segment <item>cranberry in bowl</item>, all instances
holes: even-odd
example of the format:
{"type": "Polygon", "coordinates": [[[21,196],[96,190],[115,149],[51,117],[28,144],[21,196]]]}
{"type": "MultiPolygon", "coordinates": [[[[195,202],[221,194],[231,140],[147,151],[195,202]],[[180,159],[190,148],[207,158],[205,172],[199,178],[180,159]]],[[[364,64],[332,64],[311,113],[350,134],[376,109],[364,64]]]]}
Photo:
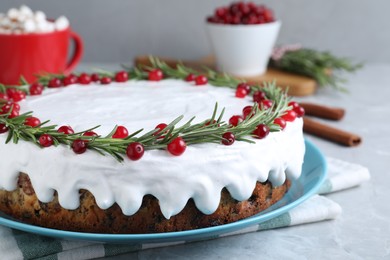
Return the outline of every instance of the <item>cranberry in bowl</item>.
{"type": "Polygon", "coordinates": [[[251,77],[260,75],[266,72],[267,66],[281,26],[281,22],[275,18],[272,10],[264,5],[257,5],[252,2],[236,2],[229,5],[216,8],[212,16],[207,17],[206,24],[208,37],[216,59],[218,70],[237,76],[251,77]]]}

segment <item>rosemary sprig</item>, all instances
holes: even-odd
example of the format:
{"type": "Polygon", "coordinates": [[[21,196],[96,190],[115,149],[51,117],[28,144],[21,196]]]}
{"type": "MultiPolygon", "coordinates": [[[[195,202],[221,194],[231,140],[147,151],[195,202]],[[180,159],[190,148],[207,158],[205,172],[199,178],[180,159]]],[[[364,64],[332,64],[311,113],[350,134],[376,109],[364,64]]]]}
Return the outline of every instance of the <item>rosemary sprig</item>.
{"type": "Polygon", "coordinates": [[[286,51],[279,60],[271,59],[270,62],[270,66],[290,72],[307,76],[316,80],[319,86],[323,87],[326,86],[330,86],[338,90],[346,91],[341,85],[347,81],[339,75],[342,72],[353,72],[362,67],[362,64],[353,64],[351,60],[347,58],[340,58],[335,56],[329,52],[323,52],[305,48],[300,48],[302,49],[286,51]]]}
{"type": "MultiPolygon", "coordinates": [[[[103,155],[109,154],[119,161],[123,161],[123,155],[126,154],[126,149],[129,144],[133,142],[140,142],[144,146],[145,150],[158,149],[165,149],[170,142],[175,138],[179,136],[183,138],[188,145],[203,143],[221,143],[223,134],[227,132],[232,132],[238,141],[254,142],[248,138],[259,124],[263,123],[269,126],[271,131],[279,131],[280,127],[273,123],[274,119],[282,115],[287,111],[289,99],[284,91],[276,86],[275,82],[264,83],[262,87],[258,86],[252,88],[260,88],[265,92],[267,97],[273,100],[273,108],[265,110],[260,110],[257,104],[253,106],[251,115],[235,127],[231,126],[222,120],[224,112],[224,109],[219,110],[217,103],[209,119],[198,123],[193,123],[195,116],[180,126],[184,116],[180,116],[173,120],[163,131],[159,132],[157,128],[144,133],[144,129],[140,129],[130,134],[127,138],[121,139],[115,139],[111,137],[115,133],[116,127],[106,136],[82,136],[85,132],[93,130],[99,127],[98,126],[73,134],[65,134],[57,132],[56,125],[48,125],[49,121],[41,123],[38,127],[31,127],[24,124],[26,118],[31,117],[33,112],[28,112],[14,118],[8,118],[9,113],[0,115],[0,124],[4,124],[8,129],[8,136],[6,142],[12,141],[17,144],[19,140],[29,141],[39,145],[39,137],[43,134],[48,134],[52,136],[54,141],[54,145],[57,146],[61,144],[71,146],[72,142],[78,139],[88,141],[88,148],[97,152],[103,155]]],[[[128,72],[132,80],[139,80],[147,78],[147,70],[158,68],[162,70],[165,78],[183,79],[190,73],[197,73],[181,64],[179,64],[176,68],[172,68],[159,60],[151,57],[151,66],[128,68],[128,72]]],[[[239,81],[225,74],[220,74],[208,69],[206,71],[210,84],[217,86],[223,86],[232,88],[236,87],[239,81]]],[[[41,83],[47,83],[52,77],[63,77],[63,75],[46,75],[40,78],[41,83]]],[[[103,75],[114,75],[110,72],[99,71],[103,75]]]]}

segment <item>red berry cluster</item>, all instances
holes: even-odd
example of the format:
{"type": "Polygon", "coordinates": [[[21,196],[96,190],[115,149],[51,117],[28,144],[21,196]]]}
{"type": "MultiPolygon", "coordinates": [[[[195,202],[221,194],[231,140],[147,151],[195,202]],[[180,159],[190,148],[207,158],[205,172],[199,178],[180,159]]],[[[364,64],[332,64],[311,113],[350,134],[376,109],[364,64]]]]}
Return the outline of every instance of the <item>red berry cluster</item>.
{"type": "MultiPolygon", "coordinates": [[[[61,78],[53,78],[48,81],[47,87],[51,88],[55,88],[64,87],[74,84],[88,85],[93,82],[98,82],[103,85],[110,84],[113,80],[117,82],[125,82],[129,80],[129,74],[125,71],[120,71],[115,74],[113,78],[106,76],[100,76],[99,74],[93,73],[92,74],[82,73],[78,76],[71,74],[65,77],[61,78]]],[[[30,94],[35,93],[34,89],[37,87],[32,85],[30,88],[30,94]]],[[[43,91],[38,91],[37,95],[41,94],[43,91]]]]}
{"type": "MultiPolygon", "coordinates": [[[[185,140],[181,137],[175,137],[167,146],[167,151],[171,154],[175,156],[179,156],[183,154],[185,151],[187,146],[185,140]]],[[[156,136],[158,136],[158,139],[165,138],[165,136],[164,134],[168,131],[164,131],[164,130],[167,126],[167,124],[163,123],[159,123],[155,128],[156,132],[153,134],[156,136]]]]}
{"type": "Polygon", "coordinates": [[[20,109],[20,105],[18,103],[11,100],[9,100],[4,103],[1,103],[0,108],[0,115],[9,114],[8,117],[9,118],[13,118],[19,116],[20,109]]]}
{"type": "MultiPolygon", "coordinates": [[[[282,131],[286,126],[288,122],[292,122],[298,117],[302,117],[305,113],[304,109],[296,102],[292,101],[287,105],[292,108],[285,113],[285,114],[280,117],[274,119],[273,123],[279,125],[282,131]]],[[[261,110],[266,110],[270,109],[273,105],[272,100],[269,100],[264,92],[260,90],[258,90],[253,93],[253,101],[258,104],[258,108],[261,110]]],[[[229,123],[231,127],[235,127],[239,124],[245,119],[249,116],[253,116],[253,106],[247,106],[243,108],[243,115],[234,115],[229,119],[229,123]]],[[[269,134],[270,130],[268,126],[264,124],[259,124],[253,132],[253,136],[260,139],[264,138],[269,134]]],[[[251,90],[250,86],[246,83],[242,83],[237,86],[236,91],[236,97],[240,98],[244,98],[251,90]]]]}
{"type": "Polygon", "coordinates": [[[288,105],[293,108],[291,110],[295,112],[296,113],[296,117],[303,117],[305,113],[305,112],[304,108],[299,105],[300,104],[294,101],[290,101],[288,105]]]}
{"type": "Polygon", "coordinates": [[[251,86],[248,84],[243,82],[243,83],[238,84],[236,89],[235,96],[238,98],[243,98],[247,96],[247,95],[251,93],[251,86]]]}
{"type": "Polygon", "coordinates": [[[7,88],[5,93],[0,93],[0,115],[9,114],[8,116],[9,118],[13,118],[19,116],[20,106],[18,103],[19,102],[26,98],[26,93],[22,90],[15,88],[7,88]]]}
{"type": "Polygon", "coordinates": [[[280,117],[275,119],[273,123],[279,125],[282,130],[286,127],[287,122],[292,122],[298,117],[302,117],[305,113],[305,112],[304,108],[300,106],[297,102],[293,101],[290,101],[288,105],[289,107],[293,107],[289,110],[287,110],[285,114],[280,117]]]}
{"type": "MultiPolygon", "coordinates": [[[[126,149],[126,153],[127,157],[131,160],[139,160],[143,156],[144,152],[144,147],[141,143],[137,142],[133,142],[128,145],[126,149]]],[[[167,145],[167,149],[170,154],[177,156],[183,154],[186,149],[186,144],[184,140],[180,137],[176,137],[167,145]]],[[[88,140],[82,139],[80,138],[73,141],[71,145],[72,150],[77,154],[81,154],[87,151],[88,145],[88,140]]],[[[54,137],[48,134],[42,134],[38,140],[39,144],[43,147],[51,147],[54,143],[54,137]]],[[[128,137],[129,133],[125,126],[117,126],[112,138],[121,139],[128,137]]],[[[74,130],[69,126],[62,126],[58,128],[57,132],[65,134],[74,134],[74,130]]],[[[159,135],[163,131],[167,125],[163,123],[156,126],[157,131],[154,135],[159,135]]],[[[83,132],[83,136],[98,136],[94,131],[88,131],[84,133],[83,132]]],[[[5,126],[0,125],[0,133],[5,132],[8,130],[5,126]]]]}
{"type": "Polygon", "coordinates": [[[205,75],[199,74],[201,75],[195,75],[191,73],[187,75],[185,79],[188,82],[194,82],[196,86],[206,85],[208,83],[208,79],[205,75]]]}
{"type": "Polygon", "coordinates": [[[214,14],[208,17],[207,21],[211,23],[226,24],[230,24],[234,25],[241,24],[249,25],[269,23],[275,20],[272,10],[263,5],[257,5],[252,2],[244,2],[235,2],[227,6],[216,8],[214,14]]]}

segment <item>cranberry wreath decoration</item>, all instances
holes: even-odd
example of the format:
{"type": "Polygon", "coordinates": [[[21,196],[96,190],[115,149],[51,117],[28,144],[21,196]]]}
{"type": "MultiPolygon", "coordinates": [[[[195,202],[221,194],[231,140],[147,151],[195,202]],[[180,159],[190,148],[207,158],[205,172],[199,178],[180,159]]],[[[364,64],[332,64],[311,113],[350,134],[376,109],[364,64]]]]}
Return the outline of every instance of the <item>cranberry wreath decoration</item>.
{"type": "Polygon", "coordinates": [[[158,149],[165,149],[173,155],[178,156],[184,153],[187,145],[202,143],[221,143],[225,145],[231,145],[236,141],[243,141],[254,143],[248,136],[261,139],[266,137],[270,131],[282,131],[286,125],[286,121],[294,121],[296,117],[302,117],[305,111],[295,102],[290,102],[286,92],[276,86],[275,82],[265,83],[261,86],[251,86],[225,74],[220,74],[207,68],[204,74],[200,74],[193,70],[182,65],[172,68],[155,58],[151,57],[151,66],[145,66],[130,68],[124,66],[125,70],[114,73],[103,71],[99,73],[89,74],[84,73],[77,75],[47,75],[40,77],[38,82],[30,85],[24,80],[22,86],[8,86],[0,85],[0,134],[8,133],[6,143],[12,141],[16,144],[20,139],[34,143],[43,148],[55,145],[67,145],[77,154],[82,154],[88,149],[96,151],[103,155],[110,154],[119,161],[123,161],[123,155],[127,155],[130,160],[139,160],[143,155],[145,150],[158,149]],[[18,102],[26,98],[26,95],[39,95],[47,88],[56,88],[68,86],[74,84],[89,84],[93,82],[107,85],[113,81],[120,82],[125,82],[129,80],[145,80],[158,81],[166,78],[182,79],[191,82],[198,86],[204,85],[208,83],[217,87],[227,87],[235,89],[235,96],[241,99],[252,93],[254,105],[245,107],[242,115],[233,115],[227,123],[222,121],[224,109],[219,112],[217,103],[210,118],[200,123],[193,124],[194,117],[180,127],[178,124],[184,116],[178,117],[168,124],[162,123],[155,128],[141,135],[144,129],[129,134],[125,126],[117,126],[106,136],[101,136],[94,132],[99,126],[75,133],[70,126],[64,126],[48,125],[49,121],[42,122],[30,112],[19,115],[20,106],[18,102]]]}

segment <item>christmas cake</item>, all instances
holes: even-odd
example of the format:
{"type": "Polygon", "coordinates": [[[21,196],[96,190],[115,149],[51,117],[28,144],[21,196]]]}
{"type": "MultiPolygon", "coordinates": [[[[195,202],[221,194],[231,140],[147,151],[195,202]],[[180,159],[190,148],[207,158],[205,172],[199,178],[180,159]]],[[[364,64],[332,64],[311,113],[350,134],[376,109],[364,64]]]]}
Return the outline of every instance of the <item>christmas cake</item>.
{"type": "Polygon", "coordinates": [[[180,231],[207,227],[229,223],[257,214],[282,198],[290,186],[290,181],[300,177],[305,147],[302,132],[302,108],[272,83],[261,86],[250,86],[229,77],[209,71],[204,75],[196,75],[186,67],[171,68],[155,60],[153,67],[133,68],[115,73],[86,74],[65,76],[44,76],[39,82],[29,86],[0,88],[0,154],[1,158],[0,179],[0,211],[20,221],[46,227],[71,231],[107,233],[148,233],[180,231]]]}

